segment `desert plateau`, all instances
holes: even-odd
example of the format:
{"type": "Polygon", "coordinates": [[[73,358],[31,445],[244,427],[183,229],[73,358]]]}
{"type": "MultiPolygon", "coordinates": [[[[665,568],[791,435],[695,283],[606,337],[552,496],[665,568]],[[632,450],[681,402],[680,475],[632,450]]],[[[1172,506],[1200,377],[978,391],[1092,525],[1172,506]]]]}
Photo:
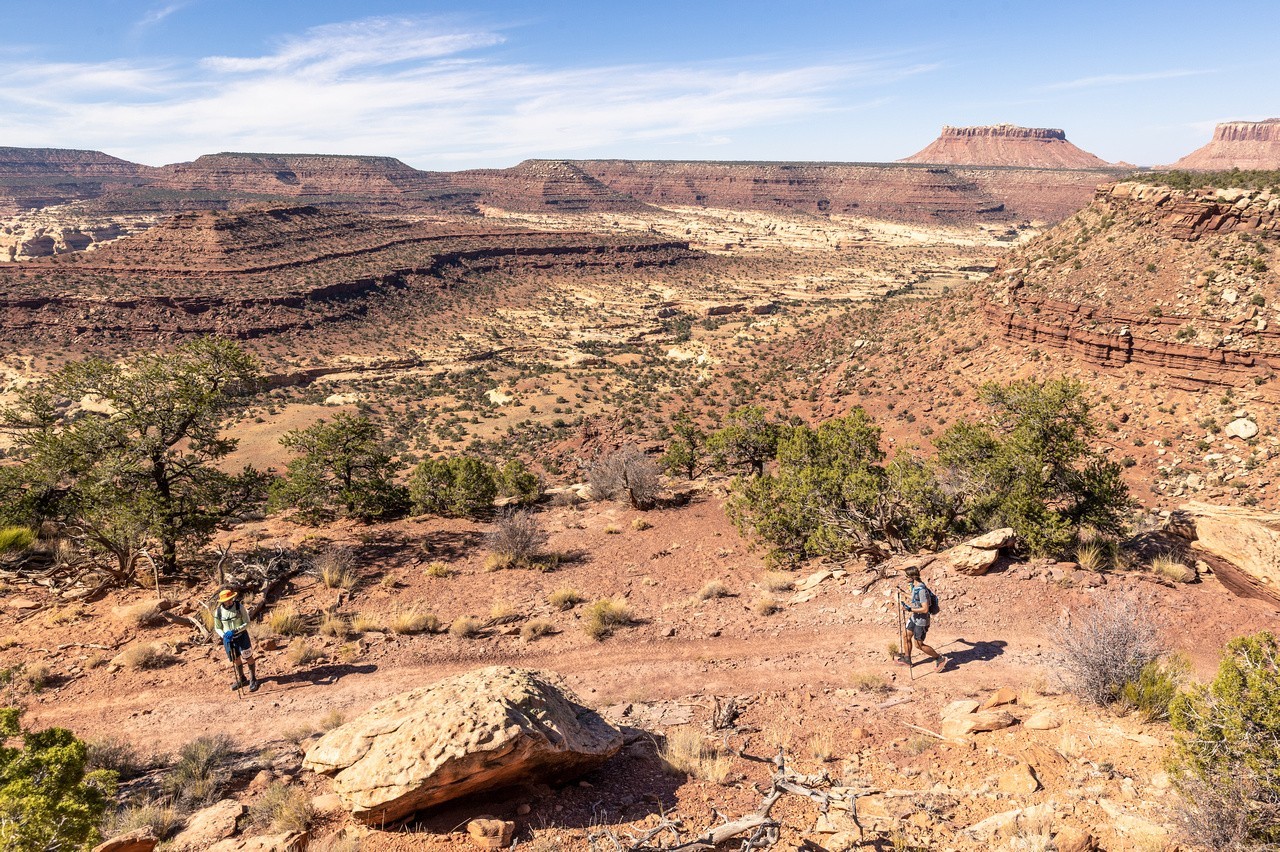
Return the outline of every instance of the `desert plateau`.
{"type": "MultiPolygon", "coordinates": [[[[1204,146],[1137,167],[1056,128],[1000,122],[944,127],[883,161],[692,156],[637,130],[627,145],[585,140],[552,157],[516,132],[473,138],[471,124],[318,125],[338,150],[365,153],[189,152],[182,162],[144,164],[89,148],[0,146],[0,847],[14,852],[403,852],[519,848],[530,852],[852,851],[1239,852],[1280,848],[1280,119],[1195,124],[1204,146]],[[408,130],[453,140],[432,160],[413,156],[408,130]]],[[[294,85],[352,68],[380,68],[391,82],[429,61],[437,96],[450,110],[487,72],[495,36],[462,47],[426,39],[416,18],[329,22],[258,57],[203,54],[202,73],[227,73],[250,115],[254,80],[300,128],[294,85]]],[[[127,87],[114,128],[142,119],[143,67],[113,62],[67,85],[127,87]]],[[[640,109],[613,77],[648,80],[640,65],[598,72],[600,120],[640,109]]],[[[1080,70],[1080,78],[1030,89],[1070,101],[1131,78],[1080,70]]],[[[564,120],[552,89],[515,111],[529,135],[564,120]]],[[[160,4],[133,25],[131,45],[200,4],[160,4]]],[[[401,89],[328,89],[327,111],[401,89]]],[[[810,94],[767,101],[762,116],[789,116],[810,94]]],[[[1195,88],[1200,70],[1133,75],[1195,88]]],[[[174,137],[206,131],[184,111],[174,137]]]]}

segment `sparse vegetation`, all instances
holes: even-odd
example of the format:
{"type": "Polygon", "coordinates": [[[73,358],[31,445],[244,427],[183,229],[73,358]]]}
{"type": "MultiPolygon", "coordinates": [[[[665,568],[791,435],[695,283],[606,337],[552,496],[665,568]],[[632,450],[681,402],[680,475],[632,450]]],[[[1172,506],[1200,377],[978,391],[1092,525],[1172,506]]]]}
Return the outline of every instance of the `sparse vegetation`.
{"type": "Polygon", "coordinates": [[[376,632],[380,632],[386,629],[382,620],[372,613],[363,612],[359,612],[352,618],[351,625],[352,631],[356,633],[376,632]]]}
{"type": "Polygon", "coordinates": [[[672,729],[668,731],[659,748],[659,754],[669,771],[686,775],[692,778],[718,784],[724,784],[730,775],[732,758],[720,750],[715,743],[709,741],[695,728],[685,726],[672,729]]]}
{"type": "Polygon", "coordinates": [[[698,592],[697,597],[699,600],[704,601],[727,597],[731,594],[723,582],[716,580],[712,580],[704,584],[698,592]]]}
{"type": "Polygon", "coordinates": [[[162,668],[172,664],[176,659],[165,644],[156,642],[141,642],[133,645],[125,649],[119,656],[120,662],[127,668],[134,670],[150,670],[162,668]]]}
{"type": "Polygon", "coordinates": [[[752,604],[752,611],[761,616],[768,616],[776,613],[782,610],[783,606],[774,597],[767,595],[761,595],[752,604]]]}
{"type": "Polygon", "coordinates": [[[473,616],[467,615],[457,617],[450,625],[449,630],[450,635],[456,638],[473,638],[480,634],[483,628],[483,622],[479,619],[473,616]]]}
{"type": "Polygon", "coordinates": [[[281,636],[299,636],[306,633],[306,620],[293,604],[281,604],[274,607],[268,615],[266,622],[267,627],[275,634],[281,636]]]}
{"type": "Polygon", "coordinates": [[[229,776],[226,764],[232,753],[232,744],[229,737],[220,734],[200,737],[184,745],[180,750],[177,759],[164,778],[164,787],[174,802],[194,808],[209,804],[218,799],[229,776]]]}
{"type": "Polygon", "coordinates": [[[127,806],[115,814],[110,821],[112,835],[117,835],[150,826],[158,839],[164,840],[176,833],[184,824],[183,814],[171,804],[161,801],[148,801],[141,804],[127,806]]]}
{"type": "Polygon", "coordinates": [[[349,548],[339,547],[330,547],[321,551],[312,561],[312,571],[325,588],[350,590],[354,588],[358,579],[354,571],[355,555],[349,548]]]}
{"type": "Polygon", "coordinates": [[[409,481],[409,492],[415,513],[462,517],[473,517],[489,512],[499,489],[497,468],[479,458],[463,455],[448,458],[423,461],[414,470],[409,481]]]}
{"type": "Polygon", "coordinates": [[[351,630],[351,625],[345,617],[335,612],[326,612],[319,626],[319,632],[323,635],[333,637],[339,640],[345,639],[351,630]]]}
{"type": "Polygon", "coordinates": [[[440,620],[433,614],[411,608],[394,612],[388,622],[388,626],[393,633],[405,635],[411,635],[426,632],[437,632],[440,628],[440,620]]]}
{"type": "Polygon", "coordinates": [[[760,588],[766,592],[775,593],[790,591],[794,588],[794,579],[792,575],[783,571],[767,571],[760,576],[759,583],[760,588]]]}
{"type": "Polygon", "coordinates": [[[324,658],[324,653],[305,639],[297,638],[291,642],[286,651],[286,659],[295,667],[305,666],[324,658]]]}
{"type": "Polygon", "coordinates": [[[624,600],[613,598],[601,598],[587,605],[582,611],[582,624],[584,632],[593,639],[598,641],[608,637],[619,627],[630,625],[635,618],[624,600]]]}
{"type": "Polygon", "coordinates": [[[552,592],[548,597],[548,603],[555,609],[561,611],[567,611],[572,609],[579,604],[584,602],[586,599],[579,591],[571,587],[565,586],[552,592]]]}
{"type": "Polygon", "coordinates": [[[453,574],[453,570],[446,563],[439,561],[433,561],[424,568],[424,574],[429,577],[440,579],[448,578],[453,574]]]}
{"type": "Polygon", "coordinates": [[[1173,700],[1170,717],[1176,734],[1173,764],[1186,800],[1185,824],[1193,842],[1210,849],[1240,852],[1280,843],[1280,644],[1272,633],[1264,632],[1229,641],[1216,677],[1209,685],[1197,686],[1173,700]]]}
{"type": "Polygon", "coordinates": [[[277,781],[272,783],[250,807],[250,820],[256,826],[270,829],[277,832],[306,832],[316,817],[311,801],[311,797],[303,787],[286,782],[277,781]]]}
{"type": "Polygon", "coordinates": [[[526,509],[504,514],[497,519],[493,530],[487,535],[487,541],[493,557],[493,568],[528,568],[536,565],[548,538],[533,513],[526,509]]]}
{"type": "Polygon", "coordinates": [[[1065,689],[1087,701],[1102,707],[1119,700],[1126,685],[1138,682],[1145,667],[1155,662],[1163,650],[1143,616],[1143,609],[1131,599],[1118,596],[1104,599],[1088,607],[1071,613],[1069,622],[1051,633],[1055,649],[1055,671],[1065,689]]]}
{"type": "Polygon", "coordinates": [[[554,632],[555,630],[554,624],[545,620],[535,619],[526,622],[521,628],[521,638],[526,642],[530,642],[554,632]]]}
{"type": "Polygon", "coordinates": [[[644,510],[652,508],[656,505],[661,489],[658,467],[655,462],[635,446],[628,446],[600,458],[588,467],[587,474],[592,494],[598,499],[625,500],[635,509],[644,510]]]}

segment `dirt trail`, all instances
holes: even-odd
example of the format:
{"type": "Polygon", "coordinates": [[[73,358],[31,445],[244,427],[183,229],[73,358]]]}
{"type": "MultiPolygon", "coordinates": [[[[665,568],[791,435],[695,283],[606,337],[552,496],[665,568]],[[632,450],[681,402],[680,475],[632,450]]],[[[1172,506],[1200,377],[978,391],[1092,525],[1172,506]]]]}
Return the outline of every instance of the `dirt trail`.
{"type": "Polygon", "coordinates": [[[173,749],[200,734],[226,732],[243,744],[261,743],[308,725],[335,709],[349,717],[381,699],[481,665],[508,664],[558,671],[589,703],[597,705],[703,694],[739,694],[771,689],[848,687],[853,672],[876,672],[903,685],[938,694],[931,703],[1026,675],[1025,666],[1033,657],[1034,637],[1021,636],[1002,656],[988,660],[973,659],[968,646],[943,624],[937,629],[935,646],[945,653],[959,653],[962,661],[938,675],[930,664],[918,663],[912,681],[907,669],[889,664],[885,648],[893,631],[870,625],[834,625],[822,630],[781,632],[776,635],[689,640],[669,639],[625,642],[617,640],[560,653],[547,653],[533,647],[528,653],[482,654],[423,664],[380,666],[355,664],[352,671],[326,683],[308,680],[305,675],[275,673],[287,668],[278,653],[266,653],[261,672],[265,685],[258,694],[239,696],[225,688],[226,670],[208,665],[205,674],[92,701],[51,701],[31,708],[31,722],[68,727],[90,737],[111,733],[163,751],[173,749]]]}

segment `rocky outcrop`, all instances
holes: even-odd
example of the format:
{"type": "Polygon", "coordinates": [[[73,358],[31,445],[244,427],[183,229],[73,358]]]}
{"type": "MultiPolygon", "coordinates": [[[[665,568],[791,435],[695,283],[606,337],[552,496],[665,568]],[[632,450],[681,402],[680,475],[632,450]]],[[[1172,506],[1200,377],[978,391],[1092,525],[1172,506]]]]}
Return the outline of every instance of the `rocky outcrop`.
{"type": "Polygon", "coordinates": [[[1048,169],[1102,169],[1113,165],[1069,143],[1062,129],[1020,127],[1007,124],[990,126],[960,127],[944,126],[939,138],[917,153],[898,162],[948,165],[1003,166],[1048,169]]]}
{"type": "Polygon", "coordinates": [[[978,575],[985,574],[998,560],[1002,550],[1011,547],[1017,538],[1011,528],[1001,528],[987,533],[953,547],[939,554],[938,559],[948,565],[953,570],[961,574],[978,575]]]}
{"type": "Polygon", "coordinates": [[[1172,514],[1168,522],[1168,529],[1188,541],[1192,555],[1208,564],[1221,582],[1238,595],[1264,600],[1280,609],[1280,515],[1248,508],[1189,503],[1172,514]]]}
{"type": "Polygon", "coordinates": [[[1216,171],[1236,168],[1244,170],[1265,170],[1280,169],[1280,117],[1257,122],[1238,121],[1218,124],[1209,143],[1182,158],[1172,165],[1172,169],[1216,171]]]}
{"type": "Polygon", "coordinates": [[[1134,182],[1121,182],[1099,188],[1091,204],[1076,216],[1016,250],[991,279],[990,301],[983,308],[986,320],[1008,339],[1071,351],[1097,366],[1122,367],[1129,365],[1157,368],[1181,388],[1234,384],[1280,370],[1280,326],[1272,322],[1268,306],[1277,280],[1266,243],[1280,237],[1280,195],[1273,190],[1228,188],[1185,190],[1134,182]]]}
{"type": "Polygon", "coordinates": [[[36,208],[78,200],[96,198],[107,192],[121,190],[144,183],[148,168],[97,151],[41,148],[0,147],[0,210],[7,208],[12,211],[36,208]]]}
{"type": "Polygon", "coordinates": [[[592,710],[585,707],[550,674],[507,667],[492,667],[449,678],[380,703],[358,718],[326,734],[307,752],[303,767],[332,777],[335,790],[359,821],[368,824],[387,824],[446,801],[519,783],[537,783],[571,778],[598,767],[622,747],[622,735],[592,710]]]}
{"type": "Polygon", "coordinates": [[[152,827],[148,825],[114,837],[94,847],[92,852],[153,852],[159,841],[152,827]]]}
{"type": "Polygon", "coordinates": [[[226,799],[195,813],[188,818],[184,829],[166,844],[166,849],[176,852],[205,852],[216,843],[237,833],[239,819],[246,813],[246,806],[232,799],[226,799]]]}

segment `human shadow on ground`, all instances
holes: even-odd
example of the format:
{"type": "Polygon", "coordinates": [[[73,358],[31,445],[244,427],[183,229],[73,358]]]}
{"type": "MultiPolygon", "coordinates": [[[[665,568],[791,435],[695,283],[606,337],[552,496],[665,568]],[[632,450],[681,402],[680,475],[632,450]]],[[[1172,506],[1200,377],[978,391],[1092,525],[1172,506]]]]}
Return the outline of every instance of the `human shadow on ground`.
{"type": "Polygon", "coordinates": [[[946,656],[948,661],[947,666],[948,670],[956,668],[968,663],[993,660],[1004,653],[1007,642],[1001,640],[970,642],[963,638],[957,638],[945,646],[937,648],[938,652],[946,656]]]}
{"type": "Polygon", "coordinates": [[[332,685],[343,677],[354,674],[371,674],[377,670],[377,666],[372,664],[355,665],[339,664],[330,664],[312,667],[290,672],[277,673],[273,672],[259,672],[264,691],[269,692],[272,685],[287,687],[295,685],[332,685]]]}

